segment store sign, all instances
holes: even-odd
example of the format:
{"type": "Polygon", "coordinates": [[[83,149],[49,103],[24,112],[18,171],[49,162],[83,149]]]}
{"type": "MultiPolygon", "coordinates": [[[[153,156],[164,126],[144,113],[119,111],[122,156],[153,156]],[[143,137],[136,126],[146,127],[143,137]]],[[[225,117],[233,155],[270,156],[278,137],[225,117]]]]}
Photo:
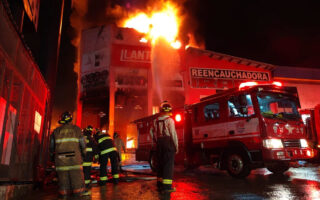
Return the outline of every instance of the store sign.
{"type": "Polygon", "coordinates": [[[265,81],[269,81],[270,77],[268,72],[258,71],[247,71],[243,70],[227,69],[221,69],[201,68],[190,68],[191,78],[215,79],[222,79],[243,80],[248,80],[265,81]]]}
{"type": "Polygon", "coordinates": [[[122,48],[121,51],[120,61],[133,62],[141,62],[150,63],[151,61],[150,54],[152,53],[148,50],[138,50],[122,48]]]}
{"type": "Polygon", "coordinates": [[[112,52],[111,65],[114,66],[131,67],[146,68],[150,68],[151,66],[151,50],[149,46],[139,46],[129,45],[117,44],[113,44],[112,47],[112,52]]]}

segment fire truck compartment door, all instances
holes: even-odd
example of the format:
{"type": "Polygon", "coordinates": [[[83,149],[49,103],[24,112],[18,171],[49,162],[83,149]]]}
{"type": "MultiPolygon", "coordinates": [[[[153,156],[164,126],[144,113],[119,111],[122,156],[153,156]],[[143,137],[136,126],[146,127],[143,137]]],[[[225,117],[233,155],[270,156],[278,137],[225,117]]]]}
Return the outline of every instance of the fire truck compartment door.
{"type": "Polygon", "coordinates": [[[258,136],[259,134],[259,122],[258,118],[245,119],[241,118],[241,119],[233,121],[229,121],[226,127],[227,130],[226,131],[228,135],[228,137],[233,138],[241,138],[258,136]]]}
{"type": "Polygon", "coordinates": [[[227,124],[226,122],[222,123],[218,123],[202,126],[192,128],[193,143],[199,143],[212,141],[217,140],[223,138],[227,136],[226,132],[226,128],[227,124]]]}

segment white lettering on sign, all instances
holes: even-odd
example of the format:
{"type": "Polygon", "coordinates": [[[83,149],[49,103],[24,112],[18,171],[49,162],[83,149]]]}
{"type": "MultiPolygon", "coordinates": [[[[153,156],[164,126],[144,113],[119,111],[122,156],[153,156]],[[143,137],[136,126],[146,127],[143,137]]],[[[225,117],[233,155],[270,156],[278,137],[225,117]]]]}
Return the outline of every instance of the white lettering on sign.
{"type": "Polygon", "coordinates": [[[226,79],[251,80],[266,81],[270,81],[269,73],[268,72],[254,71],[236,70],[232,69],[221,69],[201,68],[190,68],[191,76],[191,78],[196,78],[217,79],[226,79]]]}
{"type": "Polygon", "coordinates": [[[151,61],[151,55],[150,51],[146,50],[135,50],[123,49],[121,50],[120,61],[139,62],[150,63],[151,61]]]}

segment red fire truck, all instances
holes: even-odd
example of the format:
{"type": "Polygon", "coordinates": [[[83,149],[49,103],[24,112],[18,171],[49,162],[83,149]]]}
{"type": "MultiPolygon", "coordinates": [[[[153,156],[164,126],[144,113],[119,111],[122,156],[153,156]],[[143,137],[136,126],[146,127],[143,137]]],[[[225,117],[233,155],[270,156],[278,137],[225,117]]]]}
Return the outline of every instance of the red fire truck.
{"type": "Polygon", "coordinates": [[[311,160],[315,162],[320,162],[320,104],[319,104],[312,109],[306,109],[300,110],[300,113],[302,117],[303,121],[306,126],[307,139],[309,140],[309,144],[312,149],[314,149],[314,158],[311,160]]]}
{"type": "MultiPolygon", "coordinates": [[[[219,168],[223,170],[227,170],[230,175],[234,177],[240,178],[248,176],[252,169],[265,167],[270,171],[277,174],[281,174],[289,169],[291,163],[298,160],[305,160],[313,157],[313,151],[308,145],[306,138],[306,131],[300,115],[298,111],[300,104],[297,95],[296,88],[282,87],[280,82],[275,82],[268,84],[260,84],[256,82],[247,82],[241,84],[239,88],[230,89],[224,92],[203,98],[197,103],[191,105],[187,105],[183,108],[174,110],[173,116],[176,120],[176,126],[179,143],[179,153],[174,161],[178,164],[183,164],[188,167],[195,167],[207,163],[216,163],[219,168]]],[[[153,115],[148,117],[136,120],[138,131],[138,147],[136,153],[136,160],[141,161],[149,161],[152,168],[156,168],[155,157],[155,144],[152,140],[149,131],[153,121],[158,115],[153,115]]]]}

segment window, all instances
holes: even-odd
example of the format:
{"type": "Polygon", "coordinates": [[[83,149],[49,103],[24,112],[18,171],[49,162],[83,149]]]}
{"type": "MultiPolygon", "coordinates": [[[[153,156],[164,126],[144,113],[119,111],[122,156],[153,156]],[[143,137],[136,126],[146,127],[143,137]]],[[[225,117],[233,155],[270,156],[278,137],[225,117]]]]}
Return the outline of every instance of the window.
{"type": "Polygon", "coordinates": [[[257,94],[257,97],[260,109],[262,116],[269,118],[293,119],[300,119],[300,115],[298,111],[298,100],[296,97],[280,93],[266,92],[262,91],[257,94]]]}
{"type": "Polygon", "coordinates": [[[249,117],[255,114],[254,112],[254,108],[252,102],[251,95],[249,94],[242,94],[238,96],[231,97],[228,101],[229,117],[249,117]]]}
{"type": "Polygon", "coordinates": [[[4,123],[5,110],[6,106],[6,100],[1,97],[0,98],[0,140],[1,142],[2,135],[2,131],[4,123]]]}
{"type": "Polygon", "coordinates": [[[36,111],[35,110],[35,116],[34,125],[34,129],[39,135],[41,128],[42,116],[36,111]]]}
{"type": "Polygon", "coordinates": [[[3,149],[1,161],[1,164],[8,165],[10,164],[11,155],[13,138],[14,131],[15,127],[16,117],[16,110],[14,107],[10,106],[9,105],[8,119],[6,124],[6,128],[3,145],[3,149]]]}
{"type": "Polygon", "coordinates": [[[219,103],[213,103],[215,104],[210,104],[205,106],[204,109],[204,116],[206,121],[209,121],[219,119],[220,115],[219,108],[220,108],[219,103]]]}

